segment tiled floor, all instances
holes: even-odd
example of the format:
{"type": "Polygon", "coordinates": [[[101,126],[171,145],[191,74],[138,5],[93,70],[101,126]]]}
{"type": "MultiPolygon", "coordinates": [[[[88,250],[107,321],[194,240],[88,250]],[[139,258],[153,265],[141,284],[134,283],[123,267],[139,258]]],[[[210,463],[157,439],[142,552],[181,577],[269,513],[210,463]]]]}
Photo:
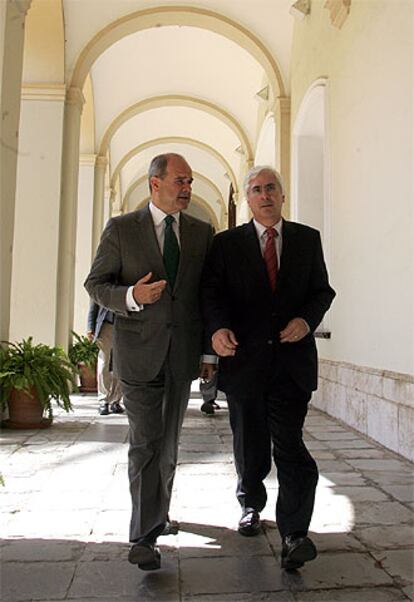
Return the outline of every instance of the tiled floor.
{"type": "Polygon", "coordinates": [[[322,413],[312,410],[306,422],[306,440],[319,465],[321,474],[311,534],[319,550],[319,557],[298,572],[286,573],[279,568],[280,543],[274,520],[274,506],[277,484],[273,473],[268,479],[268,504],[263,514],[265,532],[257,538],[243,538],[235,531],[240,512],[234,496],[235,478],[226,405],[212,418],[199,413],[200,401],[194,393],[187,413],[181,441],[180,456],[171,515],[181,523],[178,535],[159,538],[163,569],[146,574],[127,562],[128,543],[129,499],[126,469],[127,451],[127,421],[123,415],[97,416],[95,397],[74,396],[75,413],[57,415],[52,428],[39,431],[2,431],[1,468],[6,484],[0,488],[2,545],[0,598],[2,602],[71,600],[79,602],[252,602],[393,602],[414,599],[413,579],[414,563],[413,512],[414,508],[413,465],[322,413]]]}

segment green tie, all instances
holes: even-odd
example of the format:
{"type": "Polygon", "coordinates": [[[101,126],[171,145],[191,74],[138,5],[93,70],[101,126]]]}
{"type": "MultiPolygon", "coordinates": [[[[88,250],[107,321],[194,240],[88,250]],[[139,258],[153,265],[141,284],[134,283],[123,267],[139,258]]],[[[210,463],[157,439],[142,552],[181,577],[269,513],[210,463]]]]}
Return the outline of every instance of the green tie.
{"type": "Polygon", "coordinates": [[[175,219],[172,215],[168,215],[164,218],[165,224],[164,242],[163,253],[164,264],[168,282],[173,289],[178,269],[180,251],[177,239],[173,227],[175,219]]]}

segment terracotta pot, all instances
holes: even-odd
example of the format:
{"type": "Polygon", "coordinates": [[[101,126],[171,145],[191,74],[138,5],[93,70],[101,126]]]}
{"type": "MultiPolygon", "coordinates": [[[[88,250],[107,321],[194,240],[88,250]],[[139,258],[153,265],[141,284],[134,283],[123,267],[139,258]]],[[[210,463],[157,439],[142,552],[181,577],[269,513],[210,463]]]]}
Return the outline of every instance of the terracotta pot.
{"type": "Polygon", "coordinates": [[[43,417],[44,410],[39,401],[33,387],[30,395],[24,391],[13,389],[8,401],[9,419],[2,422],[5,427],[16,429],[29,429],[46,428],[51,425],[53,419],[43,417]]]}
{"type": "Polygon", "coordinates": [[[92,370],[83,364],[79,364],[80,374],[80,386],[79,388],[80,392],[91,393],[97,393],[97,382],[96,369],[92,370]]]}

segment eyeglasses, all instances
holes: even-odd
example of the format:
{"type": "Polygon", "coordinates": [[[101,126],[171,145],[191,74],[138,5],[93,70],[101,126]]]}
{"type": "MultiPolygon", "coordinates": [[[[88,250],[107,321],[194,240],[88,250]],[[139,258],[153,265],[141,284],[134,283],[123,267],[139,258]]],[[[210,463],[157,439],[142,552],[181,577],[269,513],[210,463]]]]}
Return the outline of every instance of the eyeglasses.
{"type": "Polygon", "coordinates": [[[276,184],[274,183],[270,183],[263,186],[257,185],[253,186],[249,191],[249,194],[254,195],[259,195],[263,193],[264,192],[268,194],[275,192],[276,188],[276,184]]]}

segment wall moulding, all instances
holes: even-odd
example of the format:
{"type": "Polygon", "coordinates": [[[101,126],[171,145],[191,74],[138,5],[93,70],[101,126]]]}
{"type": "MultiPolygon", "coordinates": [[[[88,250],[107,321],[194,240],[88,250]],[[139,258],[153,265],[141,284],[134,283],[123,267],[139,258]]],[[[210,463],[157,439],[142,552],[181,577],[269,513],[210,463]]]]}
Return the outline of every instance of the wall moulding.
{"type": "Polygon", "coordinates": [[[347,18],[350,12],[351,2],[353,0],[326,0],[324,7],[330,11],[331,23],[336,27],[340,29],[343,25],[347,18]]]}
{"type": "Polygon", "coordinates": [[[66,88],[64,84],[39,84],[23,83],[21,93],[22,100],[58,101],[63,102],[66,96],[66,88]]]}

